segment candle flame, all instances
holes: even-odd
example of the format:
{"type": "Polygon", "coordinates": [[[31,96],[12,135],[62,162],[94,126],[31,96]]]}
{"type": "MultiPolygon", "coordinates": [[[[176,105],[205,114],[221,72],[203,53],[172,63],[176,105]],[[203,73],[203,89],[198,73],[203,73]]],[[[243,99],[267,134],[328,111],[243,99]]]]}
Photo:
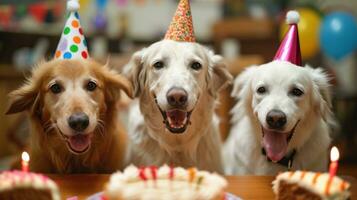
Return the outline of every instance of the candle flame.
{"type": "Polygon", "coordinates": [[[333,146],[331,150],[330,157],[331,161],[335,162],[339,160],[339,152],[336,146],[333,146]]]}
{"type": "Polygon", "coordinates": [[[23,161],[24,161],[28,162],[30,159],[30,158],[29,154],[25,151],[21,154],[23,155],[21,156],[23,161]]]}

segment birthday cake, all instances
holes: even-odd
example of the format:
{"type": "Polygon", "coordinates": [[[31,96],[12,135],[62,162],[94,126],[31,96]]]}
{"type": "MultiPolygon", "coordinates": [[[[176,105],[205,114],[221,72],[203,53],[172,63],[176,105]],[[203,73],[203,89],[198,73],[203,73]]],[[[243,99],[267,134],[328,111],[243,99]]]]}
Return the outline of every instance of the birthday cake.
{"type": "Polygon", "coordinates": [[[60,200],[59,192],[56,184],[52,180],[47,177],[43,175],[29,172],[15,171],[5,171],[0,174],[0,199],[3,200],[60,200]]]}
{"type": "Polygon", "coordinates": [[[349,198],[350,194],[349,189],[351,185],[347,182],[336,176],[331,177],[328,173],[320,173],[300,171],[296,171],[294,172],[286,172],[279,174],[273,182],[273,190],[276,195],[278,200],[295,200],[299,199],[310,200],[345,200],[349,198]]]}
{"type": "Polygon", "coordinates": [[[215,173],[210,173],[206,171],[201,171],[194,168],[185,169],[180,167],[173,168],[166,165],[159,168],[154,167],[138,168],[131,165],[122,172],[117,172],[111,175],[110,180],[106,187],[106,191],[104,193],[106,199],[113,200],[137,200],[146,199],[165,200],[169,199],[174,200],[185,200],[183,199],[192,200],[204,199],[207,200],[220,200],[224,199],[224,191],[227,185],[227,181],[221,176],[215,173]]]}

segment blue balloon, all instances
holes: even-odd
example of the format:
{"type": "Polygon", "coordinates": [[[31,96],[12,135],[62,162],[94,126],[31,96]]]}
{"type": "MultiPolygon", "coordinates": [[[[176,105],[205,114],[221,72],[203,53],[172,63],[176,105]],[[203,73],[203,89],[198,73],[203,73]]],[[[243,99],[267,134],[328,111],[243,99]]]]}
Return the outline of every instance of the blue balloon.
{"type": "Polygon", "coordinates": [[[333,13],[326,15],[322,23],[320,31],[320,43],[322,51],[329,56],[337,60],[338,60],[351,53],[357,49],[357,24],[356,20],[354,16],[346,12],[333,12],[333,13]]]}

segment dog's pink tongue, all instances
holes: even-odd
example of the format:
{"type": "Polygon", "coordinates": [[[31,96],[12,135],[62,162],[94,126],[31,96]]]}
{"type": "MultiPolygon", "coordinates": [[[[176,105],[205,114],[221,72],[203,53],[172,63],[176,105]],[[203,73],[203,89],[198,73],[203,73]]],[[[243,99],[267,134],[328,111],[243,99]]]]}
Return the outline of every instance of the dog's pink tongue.
{"type": "Polygon", "coordinates": [[[77,135],[69,138],[69,143],[72,149],[78,152],[84,151],[89,145],[90,143],[90,137],[87,135],[77,135]]]}
{"type": "Polygon", "coordinates": [[[287,139],[287,134],[283,133],[276,132],[272,131],[265,130],[264,133],[263,142],[263,146],[267,154],[268,158],[270,158],[272,161],[277,162],[283,158],[285,156],[287,149],[288,144],[287,139]]]}

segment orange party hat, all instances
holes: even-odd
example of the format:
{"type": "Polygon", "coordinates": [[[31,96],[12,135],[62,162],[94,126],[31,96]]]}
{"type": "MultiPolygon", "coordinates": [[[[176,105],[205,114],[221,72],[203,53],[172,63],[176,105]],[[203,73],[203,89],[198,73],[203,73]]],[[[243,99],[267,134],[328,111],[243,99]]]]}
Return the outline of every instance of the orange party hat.
{"type": "Polygon", "coordinates": [[[183,42],[195,42],[196,40],[194,35],[194,31],[191,12],[189,0],[180,0],[178,7],[174,16],[167,32],[166,31],[165,39],[183,42]]]}

